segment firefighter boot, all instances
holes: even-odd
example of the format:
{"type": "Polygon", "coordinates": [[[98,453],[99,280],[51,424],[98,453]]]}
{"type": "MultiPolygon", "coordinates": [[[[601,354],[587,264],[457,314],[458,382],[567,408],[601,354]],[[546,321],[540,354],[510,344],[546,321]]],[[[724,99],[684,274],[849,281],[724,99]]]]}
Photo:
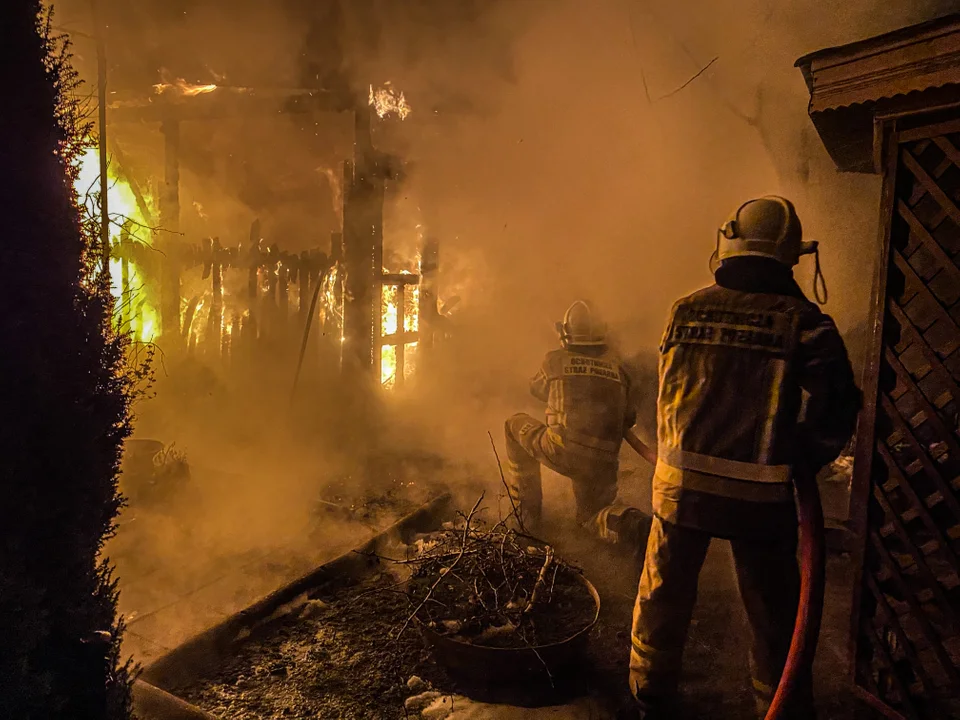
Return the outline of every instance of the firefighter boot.
{"type": "Polygon", "coordinates": [[[652,522],[652,518],[636,508],[616,503],[601,510],[597,517],[598,532],[601,538],[615,543],[622,549],[627,552],[639,571],[642,567],[645,555],[646,545],[652,522]]]}
{"type": "Polygon", "coordinates": [[[676,709],[673,703],[662,702],[651,699],[639,698],[632,695],[622,702],[616,713],[616,720],[669,720],[675,717],[676,709]]]}
{"type": "Polygon", "coordinates": [[[636,559],[640,567],[642,567],[647,542],[652,522],[652,517],[633,507],[629,507],[620,515],[618,532],[620,539],[620,544],[629,550],[636,559]]]}

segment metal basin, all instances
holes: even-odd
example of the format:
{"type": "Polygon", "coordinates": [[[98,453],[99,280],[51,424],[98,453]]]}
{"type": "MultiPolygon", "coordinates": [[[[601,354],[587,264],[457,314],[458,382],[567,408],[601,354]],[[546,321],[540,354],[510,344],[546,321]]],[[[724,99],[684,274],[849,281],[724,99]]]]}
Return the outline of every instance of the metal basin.
{"type": "Polygon", "coordinates": [[[597,623],[600,610],[600,597],[595,587],[582,575],[577,576],[595,601],[595,611],[593,617],[587,625],[566,639],[558,642],[526,648],[497,648],[474,645],[439,634],[418,620],[417,624],[427,646],[434,658],[460,686],[458,690],[472,699],[487,702],[502,702],[508,697],[511,703],[531,705],[546,704],[558,699],[565,690],[573,692],[576,684],[568,682],[572,675],[581,676],[590,632],[597,623]],[[522,697],[518,700],[515,696],[516,690],[521,690],[522,697]]]}

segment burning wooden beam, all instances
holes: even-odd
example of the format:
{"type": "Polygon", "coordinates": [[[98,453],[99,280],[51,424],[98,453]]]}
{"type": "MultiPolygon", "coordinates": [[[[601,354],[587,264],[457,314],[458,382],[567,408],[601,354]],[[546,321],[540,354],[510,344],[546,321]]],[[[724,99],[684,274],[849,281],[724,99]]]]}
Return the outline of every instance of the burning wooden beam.
{"type": "Polygon", "coordinates": [[[211,91],[188,96],[171,93],[114,101],[109,106],[111,124],[130,123],[134,124],[161,123],[171,118],[181,121],[194,121],[217,120],[235,117],[275,117],[278,113],[295,114],[305,114],[315,112],[343,113],[353,111],[353,105],[338,94],[323,91],[294,89],[277,90],[250,88],[218,87],[211,91]]]}
{"type": "Polygon", "coordinates": [[[420,275],[419,320],[420,347],[428,351],[434,346],[439,314],[439,267],[440,259],[438,239],[430,237],[425,239],[420,252],[420,275]]]}
{"type": "Polygon", "coordinates": [[[379,335],[379,305],[383,251],[382,226],[383,180],[377,169],[377,157],[372,145],[371,110],[361,105],[355,110],[355,162],[345,164],[344,239],[344,258],[346,266],[346,303],[344,320],[345,350],[350,353],[353,366],[360,372],[371,372],[380,365],[375,360],[376,339],[379,335]]]}

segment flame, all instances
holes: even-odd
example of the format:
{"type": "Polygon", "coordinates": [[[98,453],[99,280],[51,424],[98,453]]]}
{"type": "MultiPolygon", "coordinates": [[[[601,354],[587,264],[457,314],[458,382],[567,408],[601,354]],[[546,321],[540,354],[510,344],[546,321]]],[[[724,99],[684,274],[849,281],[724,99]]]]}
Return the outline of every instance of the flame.
{"type": "Polygon", "coordinates": [[[405,119],[412,111],[402,91],[397,92],[389,81],[381,88],[374,90],[373,85],[369,85],[369,97],[368,104],[374,108],[377,114],[381,119],[392,113],[396,114],[401,120],[405,119]]]}
{"type": "MultiPolygon", "coordinates": [[[[419,329],[419,285],[383,285],[381,292],[381,311],[380,336],[384,338],[401,333],[416,333],[419,329]],[[400,328],[400,304],[402,298],[404,310],[402,328],[400,328]]],[[[396,385],[397,375],[397,345],[394,338],[394,344],[382,344],[380,354],[380,368],[381,384],[384,388],[391,389],[396,385]]],[[[415,372],[418,343],[415,341],[402,343],[404,361],[403,380],[408,380],[415,372]]],[[[399,274],[415,274],[407,270],[402,270],[399,274]]],[[[390,274],[385,267],[382,273],[390,274]]]]}
{"type": "Polygon", "coordinates": [[[397,287],[384,285],[382,289],[381,308],[381,336],[395,335],[398,331],[399,305],[399,293],[397,287]]]}
{"type": "MultiPolygon", "coordinates": [[[[125,294],[122,281],[123,264],[120,258],[112,258],[109,264],[111,292],[115,300],[115,315],[120,329],[131,334],[135,339],[144,342],[152,342],[159,333],[159,310],[148,295],[146,280],[140,267],[128,260],[128,286],[125,294]]],[[[152,232],[130,184],[122,178],[114,164],[110,163],[108,167],[107,207],[110,214],[110,244],[115,251],[120,242],[124,224],[128,223],[129,241],[149,246],[152,242],[152,232]]],[[[99,151],[95,147],[84,153],[78,160],[78,174],[75,187],[84,211],[92,217],[99,216],[99,151]]],[[[155,214],[153,199],[145,194],[143,198],[147,211],[155,214]]]]}
{"type": "Polygon", "coordinates": [[[395,386],[397,358],[396,346],[390,345],[385,345],[381,347],[381,385],[387,389],[391,389],[395,386]]]}
{"type": "Polygon", "coordinates": [[[336,263],[323,277],[321,281],[320,297],[321,307],[321,318],[325,324],[332,324],[339,334],[340,343],[344,343],[344,324],[343,320],[344,308],[343,288],[344,272],[340,264],[336,263]]]}
{"type": "Polygon", "coordinates": [[[162,94],[167,92],[171,92],[186,97],[191,97],[212,92],[218,89],[218,84],[195,84],[189,83],[180,77],[171,82],[162,82],[153,85],[155,94],[162,94]]]}
{"type": "Polygon", "coordinates": [[[405,299],[404,332],[417,332],[419,329],[419,303],[420,289],[419,285],[405,286],[405,299]]]}

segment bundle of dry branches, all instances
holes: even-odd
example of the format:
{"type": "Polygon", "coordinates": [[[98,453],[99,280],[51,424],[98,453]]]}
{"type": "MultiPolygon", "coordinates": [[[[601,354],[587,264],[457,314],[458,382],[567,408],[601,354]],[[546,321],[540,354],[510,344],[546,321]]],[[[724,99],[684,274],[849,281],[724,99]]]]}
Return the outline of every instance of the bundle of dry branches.
{"type": "Polygon", "coordinates": [[[550,545],[508,527],[508,517],[491,526],[479,518],[482,495],[469,513],[460,513],[457,522],[449,523],[440,531],[418,541],[416,556],[399,562],[413,567],[406,592],[414,607],[401,631],[415,620],[439,633],[460,641],[488,647],[521,648],[541,646],[567,639],[592,621],[595,610],[594,600],[579,577],[580,570],[557,557],[550,545]]]}

